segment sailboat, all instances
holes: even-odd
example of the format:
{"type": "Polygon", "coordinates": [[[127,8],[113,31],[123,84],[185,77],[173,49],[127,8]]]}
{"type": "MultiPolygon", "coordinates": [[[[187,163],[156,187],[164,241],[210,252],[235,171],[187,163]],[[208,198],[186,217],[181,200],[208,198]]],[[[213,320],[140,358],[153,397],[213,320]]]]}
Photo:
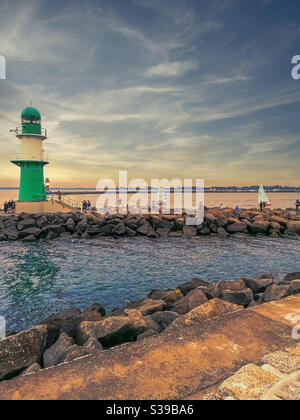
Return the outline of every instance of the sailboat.
{"type": "Polygon", "coordinates": [[[272,205],[271,202],[268,197],[264,189],[264,187],[262,184],[259,189],[258,198],[258,204],[259,206],[261,202],[263,203],[267,203],[264,205],[268,206],[270,206],[272,205]]]}

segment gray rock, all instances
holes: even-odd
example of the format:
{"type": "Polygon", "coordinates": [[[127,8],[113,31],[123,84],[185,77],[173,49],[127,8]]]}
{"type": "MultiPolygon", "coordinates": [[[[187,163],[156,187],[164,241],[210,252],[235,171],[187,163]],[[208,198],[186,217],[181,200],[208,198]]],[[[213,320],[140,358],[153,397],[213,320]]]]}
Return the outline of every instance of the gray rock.
{"type": "Polygon", "coordinates": [[[253,291],[248,288],[243,288],[245,289],[235,290],[231,290],[227,289],[223,290],[221,298],[225,300],[232,303],[237,304],[235,305],[248,306],[254,299],[253,291]]]}
{"type": "Polygon", "coordinates": [[[143,333],[137,336],[137,340],[138,342],[144,340],[146,338],[160,334],[158,332],[151,329],[149,329],[147,330],[143,333]]]}
{"type": "Polygon", "coordinates": [[[294,272],[296,273],[291,273],[287,274],[284,278],[284,281],[287,282],[295,280],[300,279],[300,272],[294,272]]]}
{"type": "Polygon", "coordinates": [[[97,322],[82,322],[78,328],[76,340],[79,345],[83,344],[90,338],[96,338],[105,347],[109,347],[126,342],[135,340],[137,336],[146,330],[146,323],[139,311],[133,310],[125,310],[126,316],[111,316],[97,322]]]}
{"type": "Polygon", "coordinates": [[[49,224],[48,220],[46,216],[42,216],[42,217],[38,219],[36,223],[38,228],[42,229],[43,228],[49,224]]]}
{"type": "Polygon", "coordinates": [[[97,353],[98,352],[103,350],[103,348],[99,341],[96,339],[92,337],[91,338],[87,340],[83,347],[87,350],[89,354],[97,353]]]}
{"type": "Polygon", "coordinates": [[[242,278],[242,279],[248,288],[252,290],[255,294],[264,292],[268,286],[272,285],[274,282],[274,280],[270,278],[263,278],[259,279],[251,278],[242,278]]]}
{"type": "Polygon", "coordinates": [[[47,235],[46,238],[48,240],[52,240],[56,238],[57,236],[54,232],[50,231],[47,235]]]}
{"type": "Polygon", "coordinates": [[[124,223],[122,222],[121,222],[116,225],[115,226],[112,231],[112,234],[119,236],[120,236],[124,235],[126,231],[126,227],[124,223]]]}
{"type": "Polygon", "coordinates": [[[78,346],[79,345],[74,344],[65,351],[59,360],[58,364],[70,362],[77,359],[84,357],[85,357],[90,354],[87,348],[78,346]]]}
{"type": "Polygon", "coordinates": [[[38,372],[42,370],[41,366],[37,363],[34,363],[22,372],[21,376],[24,376],[38,372]]]}
{"type": "Polygon", "coordinates": [[[210,287],[212,283],[208,283],[208,282],[198,278],[194,278],[178,286],[178,289],[183,293],[181,294],[186,295],[191,291],[195,289],[200,286],[210,287]]]}
{"type": "Polygon", "coordinates": [[[71,218],[69,218],[66,223],[65,226],[68,231],[72,233],[74,233],[76,229],[76,225],[74,220],[71,218]]]}
{"type": "Polygon", "coordinates": [[[44,368],[47,368],[59,364],[68,349],[75,344],[74,340],[70,337],[64,333],[59,336],[59,337],[58,341],[51,347],[47,350],[45,352],[43,356],[43,364],[44,368]]]}
{"type": "Polygon", "coordinates": [[[289,291],[289,287],[288,285],[284,285],[278,286],[274,284],[274,285],[269,286],[266,290],[264,294],[264,302],[269,302],[279,300],[287,296],[288,296],[289,291]]]}
{"type": "Polygon", "coordinates": [[[187,313],[196,307],[208,301],[208,299],[206,295],[202,290],[197,289],[190,292],[184,297],[175,303],[171,308],[172,311],[181,314],[185,314],[187,313]]]}
{"type": "Polygon", "coordinates": [[[178,289],[174,290],[153,290],[148,294],[148,298],[155,300],[164,300],[169,308],[177,301],[183,297],[183,296],[182,292],[178,289]]]}
{"type": "Polygon", "coordinates": [[[217,230],[218,235],[221,237],[228,237],[229,235],[229,234],[223,227],[219,227],[217,230]]]}
{"type": "Polygon", "coordinates": [[[141,312],[144,316],[153,314],[153,313],[167,309],[167,306],[165,301],[161,300],[155,300],[147,298],[146,298],[139,301],[133,303],[127,306],[128,309],[135,309],[141,312]]]}
{"type": "Polygon", "coordinates": [[[35,363],[39,363],[46,345],[47,333],[47,326],[37,326],[28,330],[1,340],[0,341],[0,380],[5,378],[9,375],[13,375],[19,371],[35,363]]]}
{"type": "Polygon", "coordinates": [[[9,240],[15,241],[16,240],[19,238],[19,232],[16,228],[15,226],[8,226],[10,227],[6,227],[3,233],[8,239],[9,240]]]}
{"type": "Polygon", "coordinates": [[[62,225],[58,225],[52,224],[54,225],[49,225],[43,228],[42,229],[42,234],[46,234],[47,235],[50,231],[57,235],[65,231],[65,230],[62,225]]]}
{"type": "Polygon", "coordinates": [[[37,241],[37,239],[34,235],[30,235],[22,239],[23,242],[33,242],[37,241]]]}
{"type": "Polygon", "coordinates": [[[247,229],[247,225],[245,223],[239,222],[237,223],[235,223],[228,225],[226,229],[228,233],[238,233],[242,232],[247,229]]]}
{"type": "Polygon", "coordinates": [[[34,219],[30,218],[23,220],[22,221],[18,223],[17,228],[20,231],[25,229],[34,228],[36,227],[36,223],[34,219]]]}
{"type": "Polygon", "coordinates": [[[162,331],[162,327],[155,321],[154,320],[151,315],[147,315],[149,316],[145,316],[144,319],[146,323],[146,329],[150,329],[156,331],[156,332],[160,332],[162,331]]]}
{"type": "Polygon", "coordinates": [[[288,293],[289,295],[293,295],[300,294],[300,280],[295,280],[291,281],[289,286],[288,293]]]}
{"type": "Polygon", "coordinates": [[[175,319],[179,317],[179,314],[176,312],[169,311],[165,311],[163,312],[157,312],[151,315],[154,321],[160,325],[162,329],[165,329],[174,322],[175,319]]]}
{"type": "Polygon", "coordinates": [[[93,304],[84,310],[84,314],[86,312],[93,312],[93,311],[97,312],[103,316],[107,315],[106,314],[106,310],[101,304],[95,303],[93,304]]]}
{"type": "Polygon", "coordinates": [[[41,233],[41,229],[40,229],[36,227],[32,227],[32,228],[25,229],[19,232],[19,238],[25,238],[29,236],[34,236],[38,239],[41,233]]]}

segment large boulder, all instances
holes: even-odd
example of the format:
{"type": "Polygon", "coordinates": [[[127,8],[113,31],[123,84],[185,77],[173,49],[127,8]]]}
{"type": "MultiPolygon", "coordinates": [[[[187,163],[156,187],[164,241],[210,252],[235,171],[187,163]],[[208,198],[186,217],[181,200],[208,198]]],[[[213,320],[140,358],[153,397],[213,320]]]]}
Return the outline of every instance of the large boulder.
{"type": "Polygon", "coordinates": [[[280,285],[280,286],[273,284],[268,287],[264,293],[263,300],[264,298],[264,302],[269,302],[279,300],[289,295],[289,285],[280,285]]]}
{"type": "Polygon", "coordinates": [[[20,232],[17,230],[15,226],[7,226],[3,232],[3,233],[7,238],[9,240],[14,241],[18,239],[19,239],[20,232]]]}
{"type": "Polygon", "coordinates": [[[65,232],[65,230],[62,225],[56,224],[52,224],[54,225],[48,225],[43,228],[42,229],[42,234],[43,234],[47,235],[49,232],[53,232],[54,234],[58,235],[63,232],[65,232]]]}
{"type": "Polygon", "coordinates": [[[139,301],[133,303],[127,306],[127,309],[134,309],[140,311],[144,316],[153,314],[153,313],[167,309],[167,305],[165,301],[156,299],[155,299],[146,298],[139,301]]]}
{"type": "Polygon", "coordinates": [[[69,336],[63,333],[62,333],[56,343],[48,349],[45,352],[43,356],[43,364],[44,368],[46,368],[57,365],[57,364],[61,363],[61,360],[71,346],[75,344],[74,340],[69,336]]]}
{"type": "Polygon", "coordinates": [[[271,217],[271,221],[272,223],[276,223],[285,228],[287,227],[287,220],[281,217],[277,216],[275,216],[275,215],[271,217]]]}
{"type": "Polygon", "coordinates": [[[39,237],[41,233],[41,229],[36,227],[32,227],[23,230],[19,232],[19,238],[25,238],[32,235],[36,237],[34,238],[39,238],[39,237]]]}
{"type": "Polygon", "coordinates": [[[119,236],[121,236],[125,234],[126,232],[126,227],[124,223],[122,222],[121,222],[116,225],[115,226],[112,231],[112,234],[119,236]]]}
{"type": "Polygon", "coordinates": [[[228,233],[239,233],[245,231],[247,229],[247,225],[245,223],[241,222],[236,222],[238,223],[229,224],[226,229],[228,233]]]}
{"type": "Polygon", "coordinates": [[[145,221],[137,230],[137,231],[139,234],[147,236],[149,234],[155,232],[153,228],[150,223],[146,222],[145,221]]]}
{"type": "Polygon", "coordinates": [[[248,288],[243,288],[245,289],[235,290],[231,290],[227,289],[223,290],[222,295],[222,299],[235,304],[237,305],[246,306],[248,306],[254,299],[253,291],[248,288]]]}
{"type": "Polygon", "coordinates": [[[137,336],[146,330],[146,323],[140,312],[135,310],[125,310],[126,316],[113,316],[105,318],[103,320],[96,322],[83,322],[78,328],[76,340],[79,345],[83,345],[89,338],[96,338],[105,348],[126,342],[135,340],[137,336]]]}
{"type": "Polygon", "coordinates": [[[34,228],[36,227],[36,223],[34,219],[33,218],[29,218],[24,220],[23,220],[18,223],[17,228],[20,231],[25,229],[34,228]]]}
{"type": "Polygon", "coordinates": [[[155,300],[164,300],[169,308],[178,300],[182,298],[183,296],[182,291],[181,293],[180,289],[176,289],[174,290],[153,290],[148,294],[148,298],[155,300]]]}
{"type": "Polygon", "coordinates": [[[190,292],[184,297],[175,303],[171,308],[172,311],[181,314],[185,314],[193,309],[198,306],[208,301],[208,299],[204,291],[200,289],[195,289],[190,292]]]}
{"type": "Polygon", "coordinates": [[[283,280],[285,282],[287,282],[300,279],[300,272],[296,272],[294,273],[290,273],[285,276],[283,280]]]}
{"type": "Polygon", "coordinates": [[[270,278],[263,278],[259,279],[251,278],[242,278],[242,279],[248,288],[252,290],[255,294],[264,292],[268,286],[272,285],[274,282],[274,280],[270,278]]]}
{"type": "Polygon", "coordinates": [[[76,224],[74,220],[70,217],[67,221],[65,225],[66,228],[69,232],[74,233],[76,229],[76,224]]]}
{"type": "Polygon", "coordinates": [[[46,347],[47,333],[47,326],[37,326],[28,330],[1,340],[0,341],[0,380],[8,378],[18,373],[24,369],[35,363],[40,363],[43,352],[46,347]]]}
{"type": "Polygon", "coordinates": [[[300,280],[295,280],[291,281],[289,286],[288,293],[289,295],[293,295],[300,294],[300,280]]]}
{"type": "Polygon", "coordinates": [[[175,319],[177,319],[179,316],[180,315],[176,312],[168,311],[164,311],[162,312],[157,312],[152,315],[151,316],[155,322],[159,324],[162,330],[163,330],[173,323],[175,319]]]}
{"type": "Polygon", "coordinates": [[[49,224],[48,220],[46,216],[44,216],[40,217],[36,222],[38,228],[39,227],[41,229],[45,227],[49,224]]]}
{"type": "Polygon", "coordinates": [[[244,307],[225,301],[215,298],[195,308],[182,317],[179,318],[174,321],[170,328],[181,328],[187,325],[192,322],[203,322],[209,319],[224,316],[225,314],[232,313],[244,309],[244,307]]]}
{"type": "Polygon", "coordinates": [[[102,315],[100,316],[105,316],[106,314],[106,312],[105,307],[98,303],[94,303],[83,311],[83,313],[93,312],[97,312],[102,315]]]}
{"type": "Polygon", "coordinates": [[[256,234],[267,234],[269,230],[270,226],[270,223],[266,221],[262,220],[260,221],[256,221],[253,223],[252,223],[250,227],[251,233],[256,234]]]}
{"type": "Polygon", "coordinates": [[[207,281],[197,278],[194,278],[178,286],[178,289],[183,293],[181,294],[186,295],[191,291],[201,286],[208,287],[208,289],[211,285],[212,284],[207,282],[207,281]]]}
{"type": "Polygon", "coordinates": [[[300,235],[300,221],[289,221],[287,225],[287,231],[285,232],[286,234],[288,230],[290,232],[294,232],[296,235],[300,235]]]}

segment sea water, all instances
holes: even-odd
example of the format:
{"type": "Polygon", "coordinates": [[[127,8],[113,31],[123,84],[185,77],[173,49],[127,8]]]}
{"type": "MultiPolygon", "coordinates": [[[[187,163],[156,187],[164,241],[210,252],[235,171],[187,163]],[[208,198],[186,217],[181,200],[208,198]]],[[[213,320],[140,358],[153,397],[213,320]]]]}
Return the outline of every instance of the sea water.
{"type": "Polygon", "coordinates": [[[295,239],[260,237],[248,237],[241,239],[231,237],[227,239],[199,237],[193,239],[177,238],[162,238],[158,240],[152,240],[141,237],[116,239],[108,238],[89,240],[60,240],[48,241],[42,240],[36,243],[28,244],[17,242],[0,242],[0,315],[5,317],[8,331],[18,331],[36,324],[45,318],[59,312],[68,307],[77,307],[81,310],[95,302],[103,304],[109,310],[122,306],[128,301],[133,301],[144,297],[153,289],[172,288],[195,277],[199,277],[210,282],[237,279],[242,276],[259,276],[265,272],[272,272],[278,279],[288,272],[300,271],[300,241],[295,239]]]}

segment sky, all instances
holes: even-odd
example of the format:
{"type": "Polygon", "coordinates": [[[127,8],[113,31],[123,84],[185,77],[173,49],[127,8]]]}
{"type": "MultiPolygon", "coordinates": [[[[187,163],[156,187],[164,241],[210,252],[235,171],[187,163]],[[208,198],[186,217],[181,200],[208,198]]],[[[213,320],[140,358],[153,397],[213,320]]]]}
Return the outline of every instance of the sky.
{"type": "Polygon", "coordinates": [[[114,0],[61,1],[27,0],[0,0],[0,54],[5,57],[7,65],[6,80],[0,80],[0,187],[18,186],[19,168],[10,163],[10,157],[19,152],[20,142],[9,130],[19,126],[21,110],[32,103],[42,114],[43,126],[48,129],[48,138],[43,145],[51,163],[44,169],[53,186],[95,187],[100,178],[118,178],[118,170],[127,170],[129,179],[144,178],[149,182],[151,178],[204,178],[206,186],[251,185],[299,185],[300,132],[299,128],[300,82],[291,77],[292,57],[300,53],[300,4],[298,0],[114,0]]]}

